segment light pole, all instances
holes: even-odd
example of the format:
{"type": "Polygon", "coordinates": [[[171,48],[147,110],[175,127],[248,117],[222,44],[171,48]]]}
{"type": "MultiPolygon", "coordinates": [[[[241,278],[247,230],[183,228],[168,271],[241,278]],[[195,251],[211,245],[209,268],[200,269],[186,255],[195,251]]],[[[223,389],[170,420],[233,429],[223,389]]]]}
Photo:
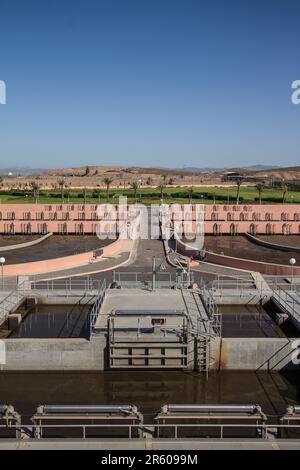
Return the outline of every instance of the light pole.
{"type": "Polygon", "coordinates": [[[292,276],[291,277],[291,282],[293,286],[294,276],[294,266],[296,263],[296,259],[294,258],[290,258],[289,263],[291,266],[291,272],[292,276]]]}
{"type": "Polygon", "coordinates": [[[4,290],[4,275],[3,268],[5,261],[6,261],[4,257],[0,257],[1,270],[2,286],[2,290],[4,290]]]}

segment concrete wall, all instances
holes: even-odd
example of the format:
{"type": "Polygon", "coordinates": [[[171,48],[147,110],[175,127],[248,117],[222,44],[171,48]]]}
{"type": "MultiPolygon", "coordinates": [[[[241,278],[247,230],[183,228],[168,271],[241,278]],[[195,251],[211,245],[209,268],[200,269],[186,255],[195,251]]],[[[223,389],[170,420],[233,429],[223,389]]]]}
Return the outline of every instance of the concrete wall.
{"type": "MultiPolygon", "coordinates": [[[[4,339],[1,344],[5,346],[6,363],[0,366],[0,370],[6,371],[55,370],[104,370],[106,338],[99,335],[89,340],[79,339],[4,339]]],[[[295,349],[295,343],[300,339],[272,338],[216,338],[211,340],[210,351],[210,369],[221,370],[299,370],[300,366],[292,363],[292,353],[295,349]]]]}
{"type": "Polygon", "coordinates": [[[271,249],[289,252],[296,252],[300,253],[300,247],[272,243],[268,241],[262,240],[250,234],[246,233],[245,236],[251,241],[258,245],[271,249]]]}
{"type": "Polygon", "coordinates": [[[300,204],[269,204],[265,205],[253,204],[242,204],[238,205],[226,204],[221,204],[191,205],[188,210],[188,205],[175,204],[174,213],[172,219],[179,227],[182,220],[199,220],[199,214],[197,217],[197,207],[201,209],[204,222],[204,230],[206,234],[213,234],[217,235],[226,234],[243,234],[247,232],[254,234],[300,234],[300,204]]]}
{"type": "MultiPolygon", "coordinates": [[[[242,234],[247,232],[255,234],[261,234],[274,233],[281,234],[285,233],[300,234],[300,204],[270,204],[266,205],[252,204],[245,205],[219,204],[215,205],[211,204],[192,204],[175,204],[171,207],[177,208],[176,213],[171,215],[172,220],[181,222],[183,212],[187,207],[186,215],[192,220],[196,220],[196,213],[199,208],[203,209],[203,214],[205,222],[205,232],[209,234],[229,234],[233,232],[242,234]]],[[[105,214],[97,213],[98,205],[92,204],[2,204],[0,208],[0,232],[9,234],[16,233],[44,233],[48,232],[59,233],[96,233],[97,221],[103,219],[105,214]]],[[[127,219],[126,213],[117,213],[117,206],[112,206],[114,210],[111,217],[117,221],[127,219]]]]}
{"type": "Polygon", "coordinates": [[[20,249],[23,248],[27,248],[38,244],[49,238],[49,237],[53,235],[52,233],[47,233],[47,234],[35,240],[30,241],[13,245],[4,246],[0,246],[0,253],[3,252],[20,249]]]}
{"type": "Polygon", "coordinates": [[[256,289],[246,289],[242,287],[239,289],[218,289],[214,292],[213,296],[215,301],[217,305],[259,305],[260,301],[264,304],[271,299],[273,293],[269,289],[265,289],[260,290],[256,289]]]}
{"type": "MultiPolygon", "coordinates": [[[[291,266],[287,265],[282,265],[273,263],[269,263],[246,259],[232,257],[206,251],[201,251],[193,249],[183,242],[177,239],[177,251],[185,256],[191,256],[195,259],[202,259],[202,253],[204,253],[203,261],[236,269],[259,272],[263,274],[272,275],[291,276],[291,266]]],[[[295,275],[300,275],[300,266],[294,266],[293,270],[295,275]]]]}
{"type": "MultiPolygon", "coordinates": [[[[233,268],[243,269],[249,271],[257,271],[263,274],[272,275],[278,275],[291,276],[291,267],[288,265],[283,265],[272,263],[261,262],[252,260],[237,258],[209,252],[205,252],[205,261],[212,263],[221,265],[233,268]]],[[[300,266],[294,266],[294,275],[300,275],[300,266]]]]}
{"type": "Polygon", "coordinates": [[[6,364],[0,365],[0,370],[6,371],[23,370],[21,371],[32,370],[103,370],[104,366],[104,356],[105,338],[98,337],[94,338],[90,341],[83,339],[21,339],[17,338],[11,339],[6,339],[2,341],[2,348],[5,344],[6,364]]]}
{"type": "Polygon", "coordinates": [[[109,227],[111,221],[115,223],[115,229],[116,235],[119,231],[119,221],[125,221],[128,215],[126,209],[119,212],[117,205],[110,205],[109,218],[108,220],[105,204],[102,205],[90,204],[1,204],[0,209],[0,233],[11,234],[17,233],[26,234],[40,233],[44,234],[48,232],[52,232],[58,234],[97,234],[97,224],[107,218],[109,227]]]}
{"type": "MultiPolygon", "coordinates": [[[[99,261],[101,257],[93,258],[93,251],[89,251],[84,253],[57,258],[39,261],[18,264],[4,265],[4,276],[17,276],[21,273],[24,275],[31,275],[56,271],[82,266],[89,265],[95,261],[99,261]]],[[[124,250],[124,251],[128,251],[128,240],[123,240],[119,239],[114,242],[104,247],[102,257],[113,256],[124,250]]]]}
{"type": "Polygon", "coordinates": [[[219,369],[223,370],[227,369],[232,370],[292,370],[299,369],[300,365],[293,364],[292,359],[292,353],[295,348],[294,342],[300,339],[274,338],[222,338],[221,345],[219,369]]]}

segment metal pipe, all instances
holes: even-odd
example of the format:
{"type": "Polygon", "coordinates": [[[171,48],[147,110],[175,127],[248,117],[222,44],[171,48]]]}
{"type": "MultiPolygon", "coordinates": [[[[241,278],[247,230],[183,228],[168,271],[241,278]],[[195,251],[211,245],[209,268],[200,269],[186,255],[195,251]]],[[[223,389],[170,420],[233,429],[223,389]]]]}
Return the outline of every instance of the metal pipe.
{"type": "Polygon", "coordinates": [[[293,416],[299,414],[300,416],[300,405],[292,405],[288,407],[287,407],[286,411],[286,415],[284,416],[293,416]]]}
{"type": "Polygon", "coordinates": [[[130,405],[40,405],[37,409],[37,414],[81,414],[137,414],[138,412],[137,407],[130,405]]]}
{"type": "Polygon", "coordinates": [[[161,412],[166,414],[171,413],[249,413],[253,414],[256,413],[261,413],[261,407],[258,405],[204,405],[196,405],[173,404],[169,405],[164,405],[161,410],[161,412]]]}

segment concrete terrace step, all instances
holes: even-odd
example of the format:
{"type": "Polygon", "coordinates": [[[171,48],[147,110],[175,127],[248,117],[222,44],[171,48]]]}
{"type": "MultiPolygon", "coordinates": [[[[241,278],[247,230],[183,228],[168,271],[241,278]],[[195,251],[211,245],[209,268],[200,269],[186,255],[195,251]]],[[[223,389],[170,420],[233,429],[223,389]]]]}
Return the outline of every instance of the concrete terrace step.
{"type": "Polygon", "coordinates": [[[55,279],[67,277],[78,276],[82,276],[99,272],[103,271],[112,270],[121,265],[127,262],[130,256],[130,252],[123,252],[123,253],[113,258],[109,257],[104,258],[98,262],[94,262],[86,266],[80,266],[68,269],[50,272],[42,274],[38,274],[31,277],[30,279],[35,280],[42,280],[55,279]]]}

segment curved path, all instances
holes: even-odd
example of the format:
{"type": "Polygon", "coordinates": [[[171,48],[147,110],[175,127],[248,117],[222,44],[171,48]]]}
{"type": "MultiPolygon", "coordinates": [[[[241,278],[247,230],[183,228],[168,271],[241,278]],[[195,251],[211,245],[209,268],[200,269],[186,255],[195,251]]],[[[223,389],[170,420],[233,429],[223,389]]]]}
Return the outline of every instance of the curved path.
{"type": "Polygon", "coordinates": [[[45,235],[43,235],[43,236],[31,241],[20,243],[12,245],[0,246],[0,253],[3,253],[8,251],[12,251],[25,248],[31,247],[40,243],[44,241],[53,235],[53,233],[52,232],[45,235]]]}
{"type": "Polygon", "coordinates": [[[300,247],[298,246],[299,247],[294,246],[281,244],[277,243],[273,243],[259,238],[252,235],[248,233],[245,233],[246,238],[253,243],[264,247],[270,249],[281,251],[296,253],[300,253],[300,247]]]}

